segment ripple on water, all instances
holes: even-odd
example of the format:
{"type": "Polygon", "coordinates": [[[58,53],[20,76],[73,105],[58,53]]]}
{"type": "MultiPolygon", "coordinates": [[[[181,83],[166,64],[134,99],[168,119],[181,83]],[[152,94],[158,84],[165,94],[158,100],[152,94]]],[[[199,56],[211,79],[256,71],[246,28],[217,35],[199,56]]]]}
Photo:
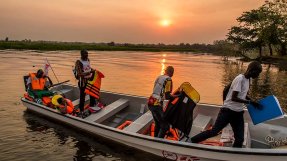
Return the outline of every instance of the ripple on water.
{"type": "MultiPolygon", "coordinates": [[[[124,160],[131,161],[144,159],[152,161],[161,160],[157,157],[114,143],[99,137],[92,137],[84,133],[45,119],[40,116],[26,112],[24,106],[20,103],[20,99],[23,95],[24,91],[23,82],[23,75],[34,72],[39,68],[43,67],[46,58],[48,59],[59,81],[71,80],[70,83],[76,85],[77,81],[74,78],[71,70],[74,65],[75,60],[79,59],[79,51],[56,51],[48,52],[28,51],[0,50],[0,71],[1,75],[0,80],[0,120],[0,160],[85,160],[124,160]]],[[[221,97],[223,86],[237,75],[246,69],[248,63],[238,61],[234,59],[232,62],[225,62],[221,61],[221,57],[204,54],[191,54],[164,52],[120,52],[98,51],[90,51],[90,58],[92,66],[104,73],[105,77],[103,80],[102,89],[117,92],[145,96],[149,96],[152,89],[155,78],[161,73],[163,68],[169,65],[173,65],[175,69],[173,80],[175,89],[183,82],[187,81],[191,83],[193,87],[197,89],[201,96],[201,103],[222,104],[221,97]]],[[[285,70],[280,69],[273,65],[264,65],[264,69],[259,79],[256,83],[259,88],[251,88],[251,94],[257,98],[263,97],[270,93],[270,89],[277,96],[282,106],[286,109],[287,97],[286,89],[287,85],[287,74],[285,70]]],[[[53,73],[50,69],[49,75],[55,83],[57,81],[53,73]]]]}

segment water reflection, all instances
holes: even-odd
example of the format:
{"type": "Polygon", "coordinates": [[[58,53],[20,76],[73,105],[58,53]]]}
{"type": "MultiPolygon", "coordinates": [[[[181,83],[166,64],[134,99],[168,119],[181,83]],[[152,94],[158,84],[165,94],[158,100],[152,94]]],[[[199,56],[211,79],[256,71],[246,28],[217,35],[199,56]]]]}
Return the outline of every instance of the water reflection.
{"type": "Polygon", "coordinates": [[[165,74],[164,73],[164,71],[166,67],[165,65],[166,59],[165,60],[166,54],[162,54],[162,58],[163,57],[161,61],[161,75],[165,74]]]}
{"type": "MultiPolygon", "coordinates": [[[[62,126],[57,123],[42,117],[34,113],[25,110],[23,118],[27,124],[26,129],[31,135],[27,137],[33,137],[33,141],[30,146],[41,146],[41,153],[51,153],[48,155],[55,155],[51,158],[57,158],[57,160],[68,160],[81,161],[104,160],[125,160],[129,161],[140,160],[139,158],[144,158],[148,161],[159,161],[164,159],[146,153],[144,152],[140,152],[132,148],[124,146],[108,140],[98,137],[91,136],[82,131],[74,129],[69,128],[66,126],[62,126]]],[[[37,156],[42,155],[38,153],[37,156]]],[[[26,138],[30,140],[32,138],[26,138]]]]}
{"type": "MultiPolygon", "coordinates": [[[[77,80],[73,78],[72,67],[80,56],[79,51],[57,51],[45,52],[30,51],[0,50],[0,92],[0,103],[1,101],[0,118],[0,148],[1,160],[93,160],[144,160],[158,160],[155,157],[114,143],[99,137],[90,137],[81,131],[77,131],[50,121],[37,115],[25,112],[23,117],[23,110],[26,109],[23,105],[19,103],[24,91],[23,80],[23,75],[43,67],[45,58],[47,58],[51,64],[59,81],[71,80],[69,81],[76,86],[77,80]]],[[[222,91],[224,86],[231,81],[240,73],[243,73],[249,63],[244,62],[231,58],[230,61],[222,61],[221,57],[200,53],[190,53],[166,52],[162,53],[154,52],[130,52],[90,51],[90,59],[93,66],[104,73],[106,77],[103,80],[102,89],[115,92],[145,96],[149,96],[152,90],[154,81],[159,74],[164,72],[163,70],[166,66],[171,65],[176,69],[173,78],[174,87],[178,87],[183,82],[190,82],[195,89],[200,93],[201,99],[199,103],[222,104],[222,91]]],[[[286,68],[266,64],[259,78],[252,81],[252,85],[250,90],[250,94],[258,99],[270,94],[276,95],[283,108],[287,109],[287,88],[287,77],[286,68]]],[[[51,70],[49,75],[56,84],[56,78],[51,70]]]]}

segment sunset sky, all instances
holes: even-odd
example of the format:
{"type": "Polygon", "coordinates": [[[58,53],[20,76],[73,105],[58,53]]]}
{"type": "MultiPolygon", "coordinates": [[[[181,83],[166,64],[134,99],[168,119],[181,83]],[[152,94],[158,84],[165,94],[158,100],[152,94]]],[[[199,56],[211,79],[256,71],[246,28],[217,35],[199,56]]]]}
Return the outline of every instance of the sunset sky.
{"type": "Polygon", "coordinates": [[[108,42],[112,41],[120,43],[164,43],[168,44],[179,43],[213,43],[214,40],[224,39],[230,27],[237,24],[236,18],[240,16],[242,12],[257,8],[263,4],[265,0],[167,0],[0,0],[0,39],[7,37],[11,40],[21,40],[25,39],[38,40],[65,41],[98,42],[108,42]]]}

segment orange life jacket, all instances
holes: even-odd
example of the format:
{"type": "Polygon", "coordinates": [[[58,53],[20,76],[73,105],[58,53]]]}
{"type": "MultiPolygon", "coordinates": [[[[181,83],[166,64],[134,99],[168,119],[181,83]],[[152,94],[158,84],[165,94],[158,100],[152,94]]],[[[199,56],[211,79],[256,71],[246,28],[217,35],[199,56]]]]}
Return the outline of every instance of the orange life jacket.
{"type": "MultiPolygon", "coordinates": [[[[68,114],[72,114],[74,110],[74,105],[73,105],[71,100],[70,99],[66,99],[67,105],[67,112],[68,114]]],[[[78,110],[77,110],[78,112],[80,111],[78,110]]]]}
{"type": "Polygon", "coordinates": [[[97,71],[95,71],[93,78],[90,82],[90,80],[88,81],[86,86],[85,93],[92,96],[97,99],[99,99],[100,94],[101,80],[101,79],[105,77],[104,76],[101,72],[97,71]]]}
{"type": "Polygon", "coordinates": [[[31,82],[32,90],[43,90],[45,86],[46,80],[43,78],[37,78],[35,73],[30,73],[29,76],[30,76],[31,82]]]}
{"type": "MultiPolygon", "coordinates": [[[[65,98],[67,105],[67,107],[65,113],[70,114],[72,114],[74,110],[74,107],[71,101],[71,100],[65,98]]],[[[64,107],[66,106],[62,105],[57,106],[62,109],[62,108],[66,108],[64,107]]]]}
{"type": "Polygon", "coordinates": [[[199,143],[200,144],[208,145],[215,146],[224,146],[224,143],[219,141],[211,140],[206,140],[199,143]]]}
{"type": "Polygon", "coordinates": [[[42,97],[42,101],[44,105],[49,106],[51,105],[51,98],[49,97],[42,97]]]}
{"type": "MultiPolygon", "coordinates": [[[[175,129],[170,128],[168,132],[167,130],[167,134],[169,134],[165,136],[165,139],[178,141],[179,139],[179,135],[177,130],[175,129]]],[[[155,123],[152,123],[150,129],[150,136],[154,137],[155,129],[155,123]]]]}
{"type": "Polygon", "coordinates": [[[28,93],[24,93],[24,98],[30,101],[34,101],[35,100],[31,97],[30,97],[28,93]]]}
{"type": "Polygon", "coordinates": [[[117,129],[123,130],[121,129],[123,129],[132,123],[133,122],[128,120],[124,122],[124,123],[117,127],[117,129]]]}
{"type": "Polygon", "coordinates": [[[175,129],[170,128],[168,132],[168,135],[166,135],[165,139],[178,141],[179,139],[179,135],[177,130],[175,129]]]}
{"type": "Polygon", "coordinates": [[[151,128],[150,135],[150,136],[154,137],[155,129],[155,123],[153,123],[152,122],[151,126],[150,130],[151,128]]]}

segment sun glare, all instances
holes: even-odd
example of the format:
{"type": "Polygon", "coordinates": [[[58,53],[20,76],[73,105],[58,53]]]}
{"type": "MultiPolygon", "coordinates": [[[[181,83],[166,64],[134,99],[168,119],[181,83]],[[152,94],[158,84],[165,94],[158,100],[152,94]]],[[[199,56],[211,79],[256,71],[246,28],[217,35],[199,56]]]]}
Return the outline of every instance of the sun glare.
{"type": "Polygon", "coordinates": [[[167,19],[164,19],[160,21],[160,25],[164,27],[167,27],[171,25],[171,21],[167,19]]]}

